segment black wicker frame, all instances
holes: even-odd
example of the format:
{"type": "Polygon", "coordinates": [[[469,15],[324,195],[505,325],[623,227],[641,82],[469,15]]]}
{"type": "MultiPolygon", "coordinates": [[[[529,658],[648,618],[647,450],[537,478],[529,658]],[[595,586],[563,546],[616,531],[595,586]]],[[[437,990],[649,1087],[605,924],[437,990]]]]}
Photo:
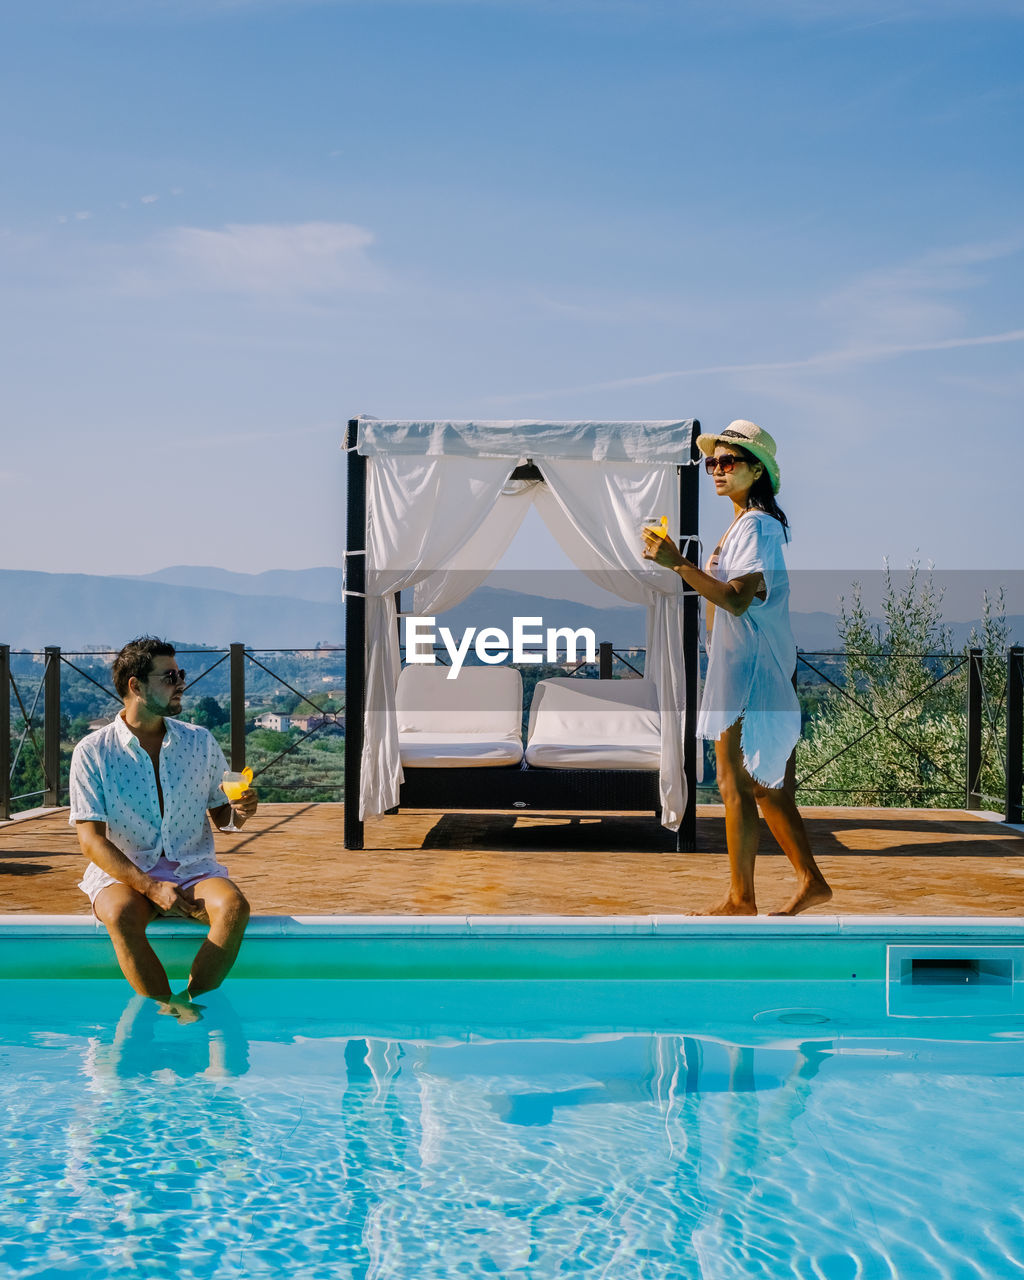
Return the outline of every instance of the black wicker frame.
{"type": "Polygon", "coordinates": [[[659,772],[646,770],[602,770],[532,767],[525,763],[512,767],[404,768],[405,780],[401,787],[399,808],[436,809],[455,808],[477,810],[511,809],[516,811],[601,810],[643,811],[660,815],[659,772]]]}

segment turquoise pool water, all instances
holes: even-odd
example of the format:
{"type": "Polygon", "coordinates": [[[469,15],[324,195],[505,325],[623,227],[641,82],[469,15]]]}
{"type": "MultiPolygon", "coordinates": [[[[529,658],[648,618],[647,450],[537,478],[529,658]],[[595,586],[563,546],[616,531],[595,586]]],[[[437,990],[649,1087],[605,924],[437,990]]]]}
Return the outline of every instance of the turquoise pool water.
{"type": "Polygon", "coordinates": [[[891,1017],[884,981],[259,981],[242,979],[207,998],[203,1021],[182,1027],[131,995],[121,980],[6,981],[0,1043],[0,1276],[303,1277],[426,1280],[466,1276],[854,1280],[1000,1280],[1024,1273],[1024,1019],[989,990],[942,991],[926,984],[891,1017]]]}

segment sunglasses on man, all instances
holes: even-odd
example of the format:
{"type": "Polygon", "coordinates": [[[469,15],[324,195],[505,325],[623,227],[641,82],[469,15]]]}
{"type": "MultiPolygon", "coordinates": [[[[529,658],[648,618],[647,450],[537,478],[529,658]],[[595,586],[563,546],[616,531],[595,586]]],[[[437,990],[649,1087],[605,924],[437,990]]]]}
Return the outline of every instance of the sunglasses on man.
{"type": "Polygon", "coordinates": [[[176,669],[171,669],[162,673],[159,678],[162,682],[169,686],[173,686],[186,683],[186,671],[183,667],[176,669]]]}

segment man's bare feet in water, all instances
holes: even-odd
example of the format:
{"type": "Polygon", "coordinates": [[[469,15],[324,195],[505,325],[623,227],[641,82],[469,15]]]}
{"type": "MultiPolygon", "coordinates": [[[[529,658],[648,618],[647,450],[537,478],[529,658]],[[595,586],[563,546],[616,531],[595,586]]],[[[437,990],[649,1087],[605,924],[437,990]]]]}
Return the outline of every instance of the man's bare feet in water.
{"type": "Polygon", "coordinates": [[[737,900],[727,897],[724,901],[717,905],[700,912],[695,912],[690,914],[705,916],[757,916],[757,907],[753,901],[737,900]]]}
{"type": "Polygon", "coordinates": [[[204,1006],[193,1003],[185,991],[176,995],[172,995],[168,1001],[158,1003],[159,1012],[174,1017],[180,1024],[185,1025],[201,1020],[204,1006]]]}
{"type": "Polygon", "coordinates": [[[775,916],[794,916],[809,908],[828,902],[833,896],[833,891],[822,877],[810,878],[802,885],[789,903],[782,909],[768,913],[775,916]]]}

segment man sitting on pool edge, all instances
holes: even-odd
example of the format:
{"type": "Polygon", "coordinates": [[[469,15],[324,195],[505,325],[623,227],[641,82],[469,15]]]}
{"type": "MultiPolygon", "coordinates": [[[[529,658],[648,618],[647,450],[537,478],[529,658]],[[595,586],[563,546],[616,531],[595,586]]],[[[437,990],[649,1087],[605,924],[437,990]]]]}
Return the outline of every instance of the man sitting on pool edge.
{"type": "Polygon", "coordinates": [[[174,647],[153,637],[139,637],[123,647],[113,662],[112,679],[125,707],[110,724],[86,736],[73,751],[70,774],[70,819],[89,865],[79,886],[89,896],[95,915],[108,929],[121,969],[135,991],[160,1003],[162,1011],[190,1021],[199,1013],[189,1007],[193,997],[219,987],[235,961],[249,917],[249,904],[216,858],[208,811],[219,828],[234,819],[238,828],[257,811],[257,793],[250,788],[232,806],[219,788],[228,764],[219,745],[207,729],[175,719],[181,710],[186,673],[176,665],[174,647]],[[211,926],[193,961],[186,991],[172,995],[166,971],[146,937],[146,926],[156,915],[195,919],[211,926]]]}

